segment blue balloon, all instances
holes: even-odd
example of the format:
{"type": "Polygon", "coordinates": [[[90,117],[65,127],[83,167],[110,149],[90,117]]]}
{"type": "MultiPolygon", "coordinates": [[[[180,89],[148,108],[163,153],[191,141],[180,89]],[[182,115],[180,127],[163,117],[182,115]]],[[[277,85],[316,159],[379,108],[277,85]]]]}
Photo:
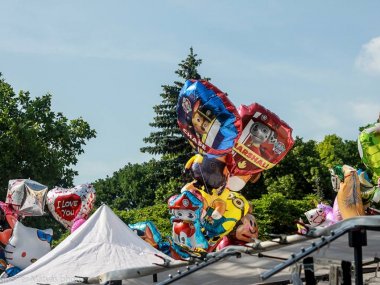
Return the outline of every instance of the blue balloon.
{"type": "Polygon", "coordinates": [[[240,116],[236,108],[228,98],[226,93],[223,92],[206,80],[187,80],[184,85],[179,95],[177,107],[177,120],[180,130],[195,150],[201,153],[218,156],[223,156],[230,152],[241,133],[242,125],[240,116]]]}

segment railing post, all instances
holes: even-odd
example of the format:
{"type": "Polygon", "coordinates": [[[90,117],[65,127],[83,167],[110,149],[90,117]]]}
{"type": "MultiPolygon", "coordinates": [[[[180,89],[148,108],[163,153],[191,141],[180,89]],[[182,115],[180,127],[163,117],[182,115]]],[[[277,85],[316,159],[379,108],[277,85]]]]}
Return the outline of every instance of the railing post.
{"type": "Polygon", "coordinates": [[[355,273],[355,284],[358,285],[363,285],[363,267],[362,262],[363,258],[362,253],[362,246],[366,246],[367,244],[367,239],[366,230],[364,229],[360,229],[358,230],[357,229],[349,231],[349,246],[354,248],[355,273]]]}
{"type": "Polygon", "coordinates": [[[314,261],[313,257],[307,257],[303,259],[304,272],[305,276],[305,281],[306,285],[316,285],[316,281],[314,271],[314,261]]]}

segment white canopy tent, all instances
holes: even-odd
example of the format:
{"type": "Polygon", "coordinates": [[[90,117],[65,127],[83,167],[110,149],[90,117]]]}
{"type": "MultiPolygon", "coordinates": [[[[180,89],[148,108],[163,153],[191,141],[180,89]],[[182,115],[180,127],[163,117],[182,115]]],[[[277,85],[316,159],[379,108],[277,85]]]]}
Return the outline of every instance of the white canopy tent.
{"type": "Polygon", "coordinates": [[[177,261],[157,250],[144,241],[133,232],[123,221],[118,218],[108,206],[102,205],[84,224],[55,248],[30,266],[12,278],[0,279],[0,284],[21,284],[25,285],[48,284],[70,284],[82,279],[75,276],[87,277],[92,284],[100,284],[109,280],[133,278],[164,271],[171,267],[183,266],[183,262],[177,261]]]}

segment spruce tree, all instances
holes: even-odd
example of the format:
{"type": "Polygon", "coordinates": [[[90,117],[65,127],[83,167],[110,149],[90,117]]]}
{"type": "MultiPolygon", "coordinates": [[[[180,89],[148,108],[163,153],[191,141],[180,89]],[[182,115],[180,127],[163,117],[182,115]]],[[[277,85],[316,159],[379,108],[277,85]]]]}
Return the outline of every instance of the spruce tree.
{"type": "MultiPolygon", "coordinates": [[[[182,134],[178,126],[177,121],[176,107],[180,91],[186,80],[191,79],[202,79],[197,69],[203,61],[197,58],[197,54],[193,53],[193,48],[190,48],[190,53],[185,60],[182,60],[178,68],[175,72],[182,81],[175,81],[173,85],[162,85],[163,91],[160,95],[162,98],[162,103],[153,107],[156,116],[152,119],[154,120],[148,125],[159,130],[151,132],[149,136],[143,139],[144,142],[149,145],[141,148],[140,150],[144,153],[149,153],[155,155],[161,155],[161,161],[169,173],[166,174],[171,175],[178,175],[178,171],[182,169],[186,160],[190,158],[192,154],[192,148],[182,134]]],[[[203,79],[209,80],[207,77],[203,79]]]]}

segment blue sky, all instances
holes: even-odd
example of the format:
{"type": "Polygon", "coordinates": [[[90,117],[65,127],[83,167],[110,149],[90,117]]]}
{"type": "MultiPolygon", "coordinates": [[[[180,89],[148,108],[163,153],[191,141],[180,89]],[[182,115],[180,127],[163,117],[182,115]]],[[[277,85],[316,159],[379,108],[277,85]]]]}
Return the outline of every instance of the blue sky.
{"type": "Polygon", "coordinates": [[[89,141],[75,168],[79,171],[75,184],[90,182],[111,175],[129,162],[138,163],[149,160],[150,156],[139,151],[144,144],[142,140],[153,130],[148,125],[154,117],[153,106],[161,103],[162,84],[171,84],[178,79],[174,73],[180,61],[186,58],[191,46],[203,61],[199,69],[201,75],[211,77],[212,83],[227,93],[236,106],[258,102],[278,115],[292,127],[294,136],[321,141],[325,135],[336,134],[345,139],[356,139],[359,126],[375,121],[380,111],[380,1],[254,1],[249,0],[231,1],[218,0],[200,1],[148,0],[132,1],[58,0],[36,1],[3,0],[0,11],[0,71],[5,79],[16,91],[28,89],[33,97],[49,93],[53,95],[53,111],[61,112],[70,119],[82,117],[98,132],[97,138],[89,141]]]}

